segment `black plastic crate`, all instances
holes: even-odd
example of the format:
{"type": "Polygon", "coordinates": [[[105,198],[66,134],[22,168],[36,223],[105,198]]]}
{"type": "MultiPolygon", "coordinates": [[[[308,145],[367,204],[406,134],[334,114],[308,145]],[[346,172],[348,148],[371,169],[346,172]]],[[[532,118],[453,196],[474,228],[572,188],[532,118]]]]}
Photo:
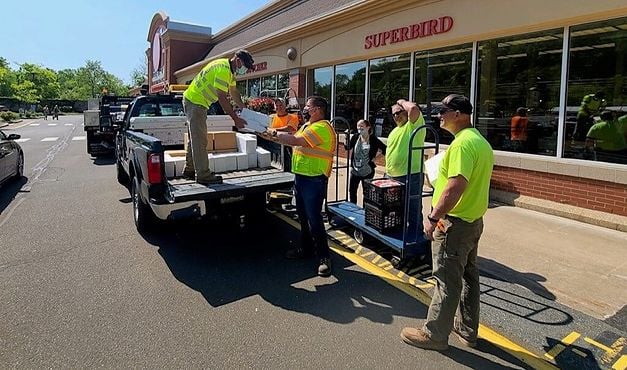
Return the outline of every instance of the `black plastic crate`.
{"type": "Polygon", "coordinates": [[[370,203],[364,202],[365,214],[365,223],[380,232],[383,233],[399,229],[402,225],[403,216],[404,216],[402,207],[388,207],[382,208],[370,203]]]}
{"type": "Polygon", "coordinates": [[[404,205],[405,185],[402,183],[392,179],[379,178],[377,179],[368,179],[363,181],[363,193],[365,202],[371,203],[380,207],[385,207],[399,205],[404,205]]]}

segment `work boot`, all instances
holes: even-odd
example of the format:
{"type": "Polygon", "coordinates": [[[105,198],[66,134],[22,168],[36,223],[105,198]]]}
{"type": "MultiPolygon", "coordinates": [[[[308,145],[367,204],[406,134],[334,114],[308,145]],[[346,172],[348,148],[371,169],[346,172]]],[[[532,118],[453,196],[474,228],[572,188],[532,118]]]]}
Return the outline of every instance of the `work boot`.
{"type": "Polygon", "coordinates": [[[197,178],[196,181],[197,183],[205,185],[218,184],[222,184],[223,180],[221,176],[213,175],[213,174],[208,177],[202,178],[197,178]]]}
{"type": "Polygon", "coordinates": [[[185,171],[184,169],[183,174],[183,178],[190,180],[195,180],[195,171],[185,171]]]}
{"type": "Polygon", "coordinates": [[[322,277],[327,277],[331,275],[331,262],[330,258],[327,257],[325,258],[320,259],[320,261],[318,269],[318,275],[322,277]]]}
{"type": "Polygon", "coordinates": [[[420,348],[428,350],[435,350],[442,351],[448,349],[448,345],[447,341],[436,341],[431,339],[430,336],[421,329],[410,327],[405,327],[401,332],[401,337],[403,341],[407,344],[420,348]]]}
{"type": "Polygon", "coordinates": [[[460,342],[467,347],[471,348],[475,348],[477,345],[477,339],[472,340],[471,338],[461,333],[461,332],[458,328],[454,326],[453,328],[453,332],[460,342]]]}

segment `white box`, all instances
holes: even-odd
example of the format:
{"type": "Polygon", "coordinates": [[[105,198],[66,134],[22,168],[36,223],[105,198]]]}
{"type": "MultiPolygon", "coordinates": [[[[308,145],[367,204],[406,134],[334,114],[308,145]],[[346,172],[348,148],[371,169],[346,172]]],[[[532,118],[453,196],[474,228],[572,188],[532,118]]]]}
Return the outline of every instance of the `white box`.
{"type": "Polygon", "coordinates": [[[213,159],[215,164],[215,171],[213,172],[220,173],[224,172],[237,171],[237,161],[236,157],[237,153],[226,153],[224,154],[212,154],[213,159]]]}
{"type": "Polygon", "coordinates": [[[226,115],[208,115],[206,120],[208,132],[219,131],[231,131],[234,126],[234,122],[230,116],[226,115]]]}
{"type": "Polygon", "coordinates": [[[270,117],[268,115],[245,108],[240,112],[240,117],[246,120],[247,124],[246,129],[257,132],[261,132],[265,131],[268,127],[271,121],[270,117]]]}
{"type": "Polygon", "coordinates": [[[176,177],[182,177],[183,175],[183,171],[185,167],[186,163],[186,158],[184,157],[175,157],[175,163],[174,161],[175,169],[175,173],[176,177]]]}
{"type": "Polygon", "coordinates": [[[270,167],[271,165],[271,153],[268,151],[262,148],[256,148],[257,156],[257,165],[259,168],[263,168],[270,167]]]}
{"type": "Polygon", "coordinates": [[[237,170],[245,170],[249,168],[248,155],[248,154],[239,152],[241,153],[237,153],[231,154],[236,157],[237,166],[237,170]]]}
{"type": "Polygon", "coordinates": [[[164,156],[164,160],[165,174],[167,178],[171,178],[176,176],[175,162],[175,158],[171,157],[169,154],[165,153],[164,156]]]}
{"type": "Polygon", "coordinates": [[[255,152],[247,154],[248,160],[248,168],[256,168],[257,166],[257,153],[255,150],[255,152]]]}
{"type": "Polygon", "coordinates": [[[236,133],[238,148],[239,152],[248,154],[252,153],[256,153],[257,141],[256,136],[248,134],[236,133]]]}

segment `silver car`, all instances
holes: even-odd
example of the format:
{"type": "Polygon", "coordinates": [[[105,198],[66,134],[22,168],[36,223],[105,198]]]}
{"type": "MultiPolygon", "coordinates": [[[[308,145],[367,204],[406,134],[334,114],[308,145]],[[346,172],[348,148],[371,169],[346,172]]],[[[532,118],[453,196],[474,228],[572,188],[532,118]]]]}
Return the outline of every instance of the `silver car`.
{"type": "Polygon", "coordinates": [[[0,131],[0,185],[13,178],[18,179],[23,176],[24,162],[24,157],[22,149],[19,144],[14,141],[20,138],[20,135],[14,134],[6,135],[4,132],[0,131]]]}

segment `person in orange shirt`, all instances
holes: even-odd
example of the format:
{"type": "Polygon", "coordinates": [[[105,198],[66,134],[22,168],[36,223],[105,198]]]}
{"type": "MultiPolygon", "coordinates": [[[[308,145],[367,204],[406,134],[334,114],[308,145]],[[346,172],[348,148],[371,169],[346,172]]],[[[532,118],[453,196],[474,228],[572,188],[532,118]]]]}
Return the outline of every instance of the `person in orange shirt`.
{"type": "Polygon", "coordinates": [[[271,123],[270,128],[279,131],[287,132],[291,134],[297,131],[299,122],[299,117],[295,114],[288,113],[286,107],[284,100],[280,98],[274,99],[274,103],[276,114],[271,115],[272,119],[271,123]]]}
{"type": "Polygon", "coordinates": [[[512,149],[517,152],[526,152],[527,150],[528,126],[527,109],[523,107],[519,107],[516,111],[516,115],[512,117],[511,124],[511,137],[512,149]]]}

